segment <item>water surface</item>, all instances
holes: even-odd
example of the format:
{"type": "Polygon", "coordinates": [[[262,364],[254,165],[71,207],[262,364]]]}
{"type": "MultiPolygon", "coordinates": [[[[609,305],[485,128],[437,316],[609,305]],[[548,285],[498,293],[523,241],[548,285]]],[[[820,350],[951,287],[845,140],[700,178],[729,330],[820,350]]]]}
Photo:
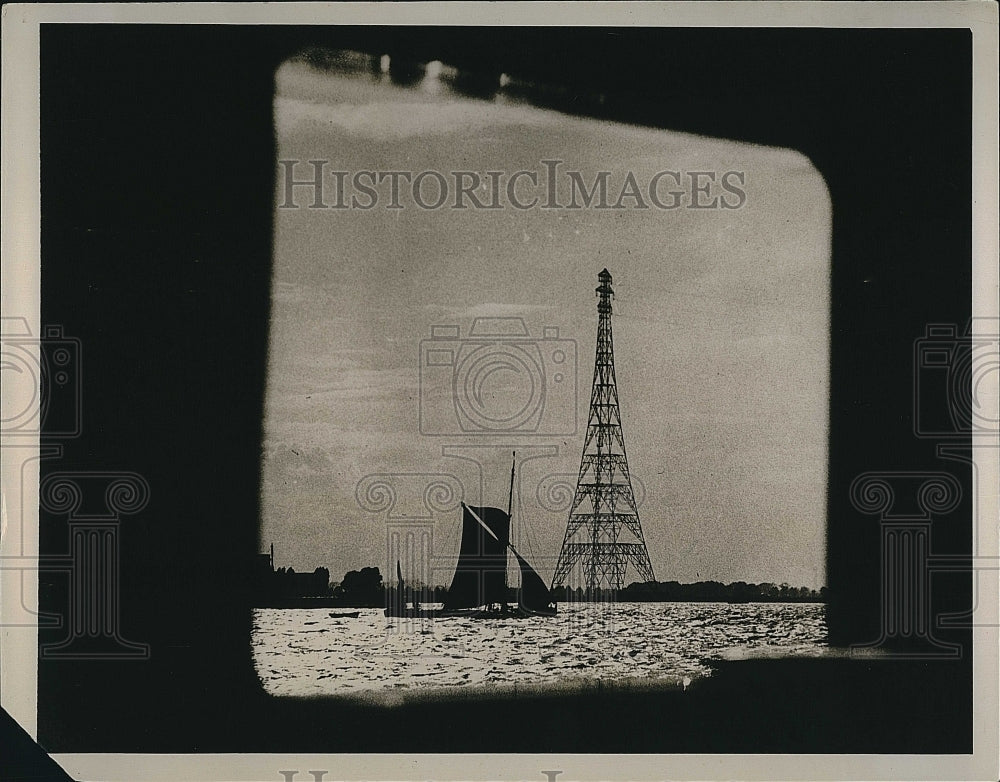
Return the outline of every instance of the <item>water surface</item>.
{"type": "Polygon", "coordinates": [[[712,659],[755,654],[819,655],[825,652],[825,610],[822,604],[632,603],[600,604],[560,604],[558,617],[511,620],[490,620],[454,617],[420,620],[383,617],[382,609],[362,609],[358,618],[331,617],[329,609],[255,609],[252,642],[256,670],[266,690],[273,695],[353,695],[400,690],[483,687],[569,685],[651,679],[685,686],[698,677],[710,675],[712,659]]]}

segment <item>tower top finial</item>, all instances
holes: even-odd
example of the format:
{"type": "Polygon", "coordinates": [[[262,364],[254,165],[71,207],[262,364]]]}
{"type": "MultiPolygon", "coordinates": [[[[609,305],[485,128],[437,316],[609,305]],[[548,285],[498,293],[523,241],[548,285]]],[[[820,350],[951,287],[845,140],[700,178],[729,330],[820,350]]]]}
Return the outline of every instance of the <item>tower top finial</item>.
{"type": "Polygon", "coordinates": [[[598,304],[598,309],[599,313],[611,313],[611,300],[614,294],[612,286],[612,276],[605,267],[598,275],[600,284],[595,290],[600,300],[598,304]]]}

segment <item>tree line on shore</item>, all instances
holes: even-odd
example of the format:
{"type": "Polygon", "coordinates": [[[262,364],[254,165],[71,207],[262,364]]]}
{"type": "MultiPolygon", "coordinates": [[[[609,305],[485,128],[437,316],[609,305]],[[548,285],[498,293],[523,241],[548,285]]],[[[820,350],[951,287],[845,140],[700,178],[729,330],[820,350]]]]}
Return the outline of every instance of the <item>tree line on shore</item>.
{"type": "Polygon", "coordinates": [[[758,602],[826,602],[828,590],[825,586],[818,590],[802,587],[793,587],[786,583],[778,585],[771,583],[750,583],[739,581],[726,584],[715,581],[703,581],[692,583],[680,583],[676,581],[632,583],[618,593],[617,599],[626,602],[723,602],[737,603],[758,602]]]}

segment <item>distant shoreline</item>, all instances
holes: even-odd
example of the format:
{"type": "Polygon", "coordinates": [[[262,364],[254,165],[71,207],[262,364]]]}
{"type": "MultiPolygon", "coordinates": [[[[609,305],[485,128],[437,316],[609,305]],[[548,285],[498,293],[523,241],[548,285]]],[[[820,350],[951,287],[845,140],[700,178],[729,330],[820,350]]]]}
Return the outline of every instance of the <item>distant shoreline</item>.
{"type": "MultiPolygon", "coordinates": [[[[329,608],[338,609],[358,609],[381,610],[385,607],[381,605],[359,604],[339,601],[333,598],[302,598],[290,600],[272,600],[253,605],[253,609],[276,609],[280,610],[329,608]]],[[[630,603],[695,603],[739,605],[746,604],[802,604],[825,605],[827,601],[821,600],[747,600],[741,601],[731,600],[693,599],[671,599],[649,600],[624,599],[612,601],[589,600],[579,601],[563,601],[564,605],[579,605],[585,603],[621,604],[630,603]]]]}
{"type": "MultiPolygon", "coordinates": [[[[256,608],[380,608],[415,599],[422,604],[445,602],[448,589],[443,585],[430,586],[413,583],[404,586],[405,595],[397,595],[401,585],[394,582],[385,583],[378,567],[365,567],[358,571],[348,571],[340,583],[331,584],[327,568],[318,568],[312,573],[297,573],[291,568],[274,570],[272,558],[266,554],[257,558],[260,566],[257,583],[252,600],[256,608]]],[[[795,587],[788,584],[735,582],[727,583],[710,580],[690,583],[663,581],[634,582],[621,589],[601,589],[586,591],[582,588],[554,587],[550,596],[558,603],[611,602],[697,602],[738,604],[751,603],[827,603],[828,589],[824,586],[818,590],[807,587],[795,587]]],[[[517,587],[507,587],[507,602],[518,603],[517,587]]]]}

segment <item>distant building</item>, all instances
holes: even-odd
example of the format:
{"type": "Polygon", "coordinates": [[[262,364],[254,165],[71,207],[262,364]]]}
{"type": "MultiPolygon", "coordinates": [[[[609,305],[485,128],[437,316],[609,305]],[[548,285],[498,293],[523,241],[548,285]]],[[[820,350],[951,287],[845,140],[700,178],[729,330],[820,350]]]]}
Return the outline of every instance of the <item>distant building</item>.
{"type": "Polygon", "coordinates": [[[312,573],[297,573],[292,567],[274,569],[273,543],[269,552],[256,555],[253,568],[254,601],[257,606],[265,606],[276,602],[293,600],[299,598],[328,597],[330,592],[329,571],[325,568],[316,568],[312,573]]]}
{"type": "Polygon", "coordinates": [[[255,583],[261,585],[267,584],[272,577],[274,572],[273,563],[273,543],[270,548],[270,553],[263,553],[256,556],[253,573],[255,583]]]}

